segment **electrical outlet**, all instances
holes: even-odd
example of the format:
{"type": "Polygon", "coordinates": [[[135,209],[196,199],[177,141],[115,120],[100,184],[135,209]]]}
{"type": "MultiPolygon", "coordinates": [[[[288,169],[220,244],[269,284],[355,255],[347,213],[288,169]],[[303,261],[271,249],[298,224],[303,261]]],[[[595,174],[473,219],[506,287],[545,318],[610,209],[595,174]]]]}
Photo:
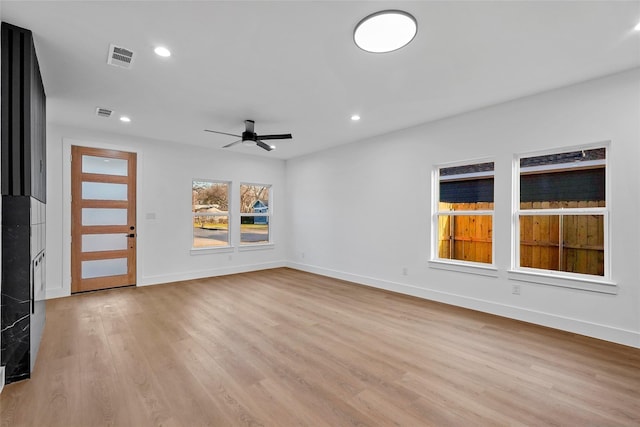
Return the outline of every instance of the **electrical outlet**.
{"type": "Polygon", "coordinates": [[[519,284],[516,284],[512,285],[512,294],[516,295],[520,295],[521,293],[521,288],[519,284]]]}
{"type": "Polygon", "coordinates": [[[228,261],[232,261],[233,259],[233,257],[230,253],[228,256],[228,261]]]}
{"type": "Polygon", "coordinates": [[[407,276],[408,274],[408,269],[407,267],[403,267],[402,270],[402,275],[407,276]]]}
{"type": "Polygon", "coordinates": [[[305,257],[305,252],[301,252],[300,255],[301,259],[304,259],[305,257]]]}

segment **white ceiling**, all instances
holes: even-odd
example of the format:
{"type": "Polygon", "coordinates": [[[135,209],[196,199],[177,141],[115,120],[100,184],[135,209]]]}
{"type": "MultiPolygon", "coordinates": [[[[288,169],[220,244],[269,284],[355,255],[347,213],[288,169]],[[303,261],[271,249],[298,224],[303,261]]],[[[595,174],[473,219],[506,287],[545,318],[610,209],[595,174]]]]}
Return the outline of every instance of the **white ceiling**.
{"type": "Polygon", "coordinates": [[[256,147],[239,146],[230,150],[284,159],[290,158],[535,93],[640,66],[640,32],[632,29],[640,20],[640,1],[438,1],[401,2],[397,1],[219,1],[84,1],[2,1],[2,20],[33,30],[47,97],[49,122],[216,148],[233,141],[233,137],[202,132],[205,128],[240,134],[245,119],[255,119],[257,134],[293,132],[293,140],[277,142],[277,150],[269,153],[256,147]],[[365,15],[387,8],[402,9],[416,16],[419,34],[408,47],[386,54],[369,54],[356,47],[351,39],[354,27],[365,15]],[[105,64],[111,42],[136,52],[132,70],[119,69],[105,64]],[[107,107],[132,118],[131,124],[95,116],[95,107],[107,107]],[[173,51],[169,60],[155,56],[152,49],[161,43],[173,51]],[[359,123],[349,120],[353,112],[363,116],[359,123]]]}

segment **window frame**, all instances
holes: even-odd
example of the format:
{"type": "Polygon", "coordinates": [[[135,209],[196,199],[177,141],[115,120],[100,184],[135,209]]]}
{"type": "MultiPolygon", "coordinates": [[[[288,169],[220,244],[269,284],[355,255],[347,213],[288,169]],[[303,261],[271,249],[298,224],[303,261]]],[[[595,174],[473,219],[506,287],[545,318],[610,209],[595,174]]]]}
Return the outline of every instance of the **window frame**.
{"type": "Polygon", "coordinates": [[[214,184],[227,184],[227,201],[228,205],[226,213],[199,213],[193,212],[193,202],[192,200],[191,223],[191,254],[203,254],[215,252],[228,252],[233,251],[232,236],[233,224],[232,211],[231,206],[233,206],[232,185],[232,181],[206,178],[191,178],[191,189],[193,194],[193,186],[194,182],[202,182],[214,184]],[[226,245],[202,247],[194,247],[194,235],[193,224],[196,216],[217,217],[228,217],[227,243],[226,245]]]}
{"type": "Polygon", "coordinates": [[[245,251],[266,248],[274,247],[273,234],[272,218],[273,216],[273,185],[269,184],[249,182],[240,182],[238,188],[238,210],[239,214],[238,241],[238,251],[245,251]],[[250,213],[245,213],[241,212],[242,208],[240,205],[241,203],[241,196],[242,186],[256,186],[268,188],[269,195],[268,199],[267,212],[258,213],[254,212],[250,213]],[[268,235],[268,241],[264,242],[252,243],[253,242],[245,243],[242,242],[242,217],[267,217],[268,235]]]}
{"type": "MultiPolygon", "coordinates": [[[[484,157],[459,161],[435,164],[432,169],[432,173],[431,180],[432,184],[431,213],[431,253],[429,264],[431,268],[441,269],[497,277],[497,271],[495,257],[495,181],[495,172],[496,160],[492,157],[484,157]],[[440,210],[440,170],[446,168],[475,165],[484,163],[493,163],[494,170],[490,172],[493,179],[493,188],[494,194],[493,209],[475,210],[440,210]],[[442,258],[439,257],[439,218],[442,216],[490,216],[492,224],[491,255],[491,263],[442,258]]],[[[490,176],[481,172],[476,176],[490,176]]]]}
{"type": "MultiPolygon", "coordinates": [[[[607,293],[617,293],[617,286],[611,279],[611,255],[610,232],[611,200],[610,141],[600,142],[515,154],[513,158],[512,203],[512,216],[511,227],[512,231],[511,260],[511,268],[507,274],[510,279],[548,285],[607,293]],[[604,275],[598,275],[520,266],[520,216],[537,216],[603,215],[603,241],[604,275]],[[521,170],[520,163],[522,158],[526,158],[585,150],[605,149],[604,170],[605,207],[588,207],[537,209],[521,209],[521,170]]],[[[559,164],[548,168],[552,170],[579,170],[559,164]]]]}

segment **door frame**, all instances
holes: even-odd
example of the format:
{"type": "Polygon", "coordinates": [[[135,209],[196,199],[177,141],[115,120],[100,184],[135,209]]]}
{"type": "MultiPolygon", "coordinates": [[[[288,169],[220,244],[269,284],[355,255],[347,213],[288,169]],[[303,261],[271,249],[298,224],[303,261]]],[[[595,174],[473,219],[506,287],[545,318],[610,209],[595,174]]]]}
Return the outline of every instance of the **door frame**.
{"type": "Polygon", "coordinates": [[[81,146],[72,146],[72,239],[71,250],[72,262],[71,293],[136,285],[135,273],[137,268],[135,236],[136,218],[136,172],[137,154],[132,152],[117,150],[107,150],[81,146]],[[124,176],[111,175],[106,172],[84,173],[84,156],[96,156],[100,158],[125,159],[128,174],[124,176]],[[102,260],[126,259],[126,273],[122,274],[105,275],[92,278],[83,278],[83,270],[82,265],[85,261],[102,260]],[[84,208],[107,208],[126,209],[127,217],[125,224],[98,224],[90,225],[84,224],[84,208]],[[102,200],[89,198],[84,199],[84,182],[97,183],[126,184],[127,197],[123,200],[116,198],[102,200]],[[125,235],[125,249],[102,250],[85,252],[83,241],[84,236],[102,234],[110,234],[125,235]]]}
{"type": "MultiPolygon", "coordinates": [[[[136,178],[136,257],[136,286],[141,286],[142,270],[141,255],[144,245],[144,241],[141,237],[145,235],[145,225],[142,219],[142,205],[143,195],[141,191],[143,164],[143,151],[139,148],[124,144],[122,145],[115,144],[105,138],[106,142],[93,141],[89,140],[63,137],[62,158],[62,274],[62,282],[60,288],[47,288],[47,298],[55,298],[71,295],[71,229],[72,225],[71,206],[71,146],[73,145],[110,150],[126,151],[136,153],[137,157],[136,178]]],[[[50,226],[54,223],[53,217],[50,226]]]]}

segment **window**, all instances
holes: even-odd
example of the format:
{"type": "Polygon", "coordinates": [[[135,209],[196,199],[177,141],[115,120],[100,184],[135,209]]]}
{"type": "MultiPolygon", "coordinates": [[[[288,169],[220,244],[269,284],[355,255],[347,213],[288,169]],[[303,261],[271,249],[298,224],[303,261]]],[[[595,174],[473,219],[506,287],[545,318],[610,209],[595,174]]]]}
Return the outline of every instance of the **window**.
{"type": "Polygon", "coordinates": [[[272,209],[270,205],[271,197],[271,185],[240,184],[240,245],[264,244],[270,243],[270,220],[272,209]]]}
{"type": "Polygon", "coordinates": [[[432,256],[433,260],[449,260],[473,263],[493,264],[493,222],[494,200],[494,162],[484,162],[482,163],[466,164],[436,168],[434,181],[438,184],[434,190],[434,216],[433,223],[435,240],[433,244],[432,256]]]}
{"type": "Polygon", "coordinates": [[[230,246],[229,234],[229,195],[230,183],[204,180],[192,180],[192,187],[193,249],[199,249],[221,247],[226,247],[230,246]]]}
{"type": "Polygon", "coordinates": [[[608,206],[606,199],[606,147],[593,148],[517,158],[516,164],[519,178],[519,194],[515,208],[515,230],[514,235],[516,239],[514,261],[516,268],[523,270],[530,269],[543,270],[549,273],[558,272],[567,276],[578,274],[597,276],[608,276],[607,248],[608,206]]]}

